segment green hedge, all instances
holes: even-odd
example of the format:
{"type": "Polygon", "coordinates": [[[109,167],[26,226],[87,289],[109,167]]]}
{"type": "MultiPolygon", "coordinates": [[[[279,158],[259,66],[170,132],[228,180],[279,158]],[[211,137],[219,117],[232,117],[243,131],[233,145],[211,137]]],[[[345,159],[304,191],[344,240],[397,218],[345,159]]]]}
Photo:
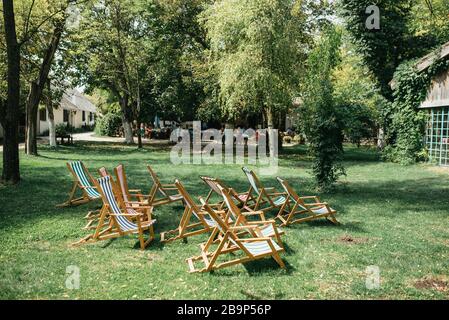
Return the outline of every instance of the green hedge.
{"type": "Polygon", "coordinates": [[[113,113],[107,113],[103,118],[99,118],[97,121],[95,129],[95,133],[98,135],[103,136],[109,136],[111,137],[118,136],[122,125],[122,121],[121,116],[113,113]]]}

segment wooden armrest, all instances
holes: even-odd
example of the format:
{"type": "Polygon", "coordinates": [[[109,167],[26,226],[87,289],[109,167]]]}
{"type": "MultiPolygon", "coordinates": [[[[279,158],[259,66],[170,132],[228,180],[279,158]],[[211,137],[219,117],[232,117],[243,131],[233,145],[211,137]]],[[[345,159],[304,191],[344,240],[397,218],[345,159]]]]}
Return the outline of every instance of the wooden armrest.
{"type": "Polygon", "coordinates": [[[143,214],[141,213],[132,214],[126,213],[122,213],[120,214],[110,214],[110,216],[115,216],[119,217],[117,216],[132,217],[136,217],[143,216],[143,214]]]}
{"type": "Polygon", "coordinates": [[[263,216],[265,215],[263,211],[252,211],[250,212],[243,212],[242,215],[247,216],[256,216],[258,215],[263,216]]]}
{"type": "Polygon", "coordinates": [[[160,186],[163,188],[177,187],[176,186],[176,184],[161,184],[160,186]]]}
{"type": "Polygon", "coordinates": [[[131,204],[134,204],[139,206],[142,205],[147,205],[149,204],[148,201],[143,202],[135,201],[128,201],[124,203],[127,205],[131,204]]]}
{"type": "Polygon", "coordinates": [[[247,222],[248,225],[256,226],[260,226],[276,224],[277,223],[273,220],[267,220],[265,221],[257,221],[247,222]]]}
{"type": "Polygon", "coordinates": [[[286,196],[288,195],[284,192],[285,193],[281,192],[276,192],[278,193],[270,193],[267,195],[272,196],[286,196]]]}
{"type": "Polygon", "coordinates": [[[259,227],[255,225],[246,224],[245,226],[234,226],[229,228],[229,230],[234,231],[239,231],[249,229],[256,229],[259,227]]]}
{"type": "Polygon", "coordinates": [[[311,200],[309,199],[313,200],[320,199],[316,196],[307,196],[305,197],[300,197],[300,199],[305,200],[311,200]]]}
{"type": "Polygon", "coordinates": [[[140,206],[140,205],[136,207],[130,206],[126,206],[126,209],[132,209],[136,210],[143,209],[153,209],[153,207],[151,206],[140,206]]]}
{"type": "Polygon", "coordinates": [[[252,238],[238,239],[235,241],[240,242],[256,242],[265,241],[269,243],[270,243],[272,239],[270,238],[260,237],[262,238],[252,238]]]}
{"type": "Polygon", "coordinates": [[[319,207],[326,206],[327,208],[328,204],[326,203],[311,203],[309,204],[305,204],[305,206],[310,207],[319,207]]]}

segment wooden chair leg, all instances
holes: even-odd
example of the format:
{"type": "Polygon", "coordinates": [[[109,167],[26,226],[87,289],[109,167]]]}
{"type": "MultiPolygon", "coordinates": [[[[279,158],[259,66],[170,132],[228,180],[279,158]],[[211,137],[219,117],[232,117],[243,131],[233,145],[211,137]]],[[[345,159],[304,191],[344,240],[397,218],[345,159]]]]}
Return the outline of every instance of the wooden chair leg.
{"type": "Polygon", "coordinates": [[[285,263],[283,261],[278,253],[277,252],[272,255],[273,259],[277,262],[282,269],[286,269],[285,263]]]}

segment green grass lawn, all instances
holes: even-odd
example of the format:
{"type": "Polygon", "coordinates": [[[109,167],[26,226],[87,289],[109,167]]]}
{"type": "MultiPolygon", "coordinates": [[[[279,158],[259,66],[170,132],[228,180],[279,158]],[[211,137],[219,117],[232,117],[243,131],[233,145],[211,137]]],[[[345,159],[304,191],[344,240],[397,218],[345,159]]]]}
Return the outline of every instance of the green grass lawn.
{"type": "MultiPolygon", "coordinates": [[[[99,166],[105,166],[109,169],[122,162],[127,168],[130,187],[148,190],[151,185],[145,164],[151,164],[165,181],[169,182],[178,177],[194,196],[206,195],[208,190],[198,178],[200,174],[220,177],[240,192],[249,188],[238,165],[172,166],[167,149],[148,148],[142,152],[130,147],[101,144],[83,144],[53,151],[41,145],[39,157],[21,156],[22,182],[16,187],[0,187],[0,299],[290,299],[449,299],[449,174],[428,165],[403,166],[380,162],[375,151],[347,148],[345,163],[347,174],[332,193],[319,195],[339,212],[340,226],[334,226],[325,220],[287,228],[283,240],[288,251],[283,256],[288,268],[282,271],[273,260],[266,259],[217,271],[211,274],[189,274],[185,258],[199,254],[199,244],[207,239],[206,235],[190,238],[188,243],[179,242],[163,245],[157,240],[143,252],[139,250],[137,237],[130,237],[73,248],[71,244],[87,234],[82,228],[85,223],[83,219],[88,210],[96,208],[96,204],[66,209],[56,209],[55,205],[66,200],[72,181],[65,165],[66,161],[82,159],[94,174],[99,166]],[[365,285],[367,266],[379,266],[381,273],[381,289],[369,291],[365,285]],[[66,290],[66,267],[71,265],[78,266],[81,273],[80,290],[66,290]]],[[[286,149],[281,157],[279,175],[287,179],[303,196],[316,194],[304,148],[286,149]]],[[[176,227],[183,209],[179,204],[157,208],[157,233],[176,227]]],[[[263,182],[270,186],[277,186],[274,177],[263,177],[263,182]]]]}

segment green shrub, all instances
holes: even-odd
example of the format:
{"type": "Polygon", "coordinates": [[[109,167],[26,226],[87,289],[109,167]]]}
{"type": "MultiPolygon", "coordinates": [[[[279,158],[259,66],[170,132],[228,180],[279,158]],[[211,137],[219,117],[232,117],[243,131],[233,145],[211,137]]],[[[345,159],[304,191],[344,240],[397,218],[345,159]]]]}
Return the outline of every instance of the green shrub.
{"type": "Polygon", "coordinates": [[[109,136],[111,137],[118,136],[122,125],[122,121],[121,116],[113,113],[107,113],[103,118],[99,118],[97,121],[95,129],[95,133],[98,135],[103,136],[109,136]]]}
{"type": "Polygon", "coordinates": [[[70,125],[69,124],[65,124],[61,123],[63,124],[58,124],[55,129],[56,135],[57,136],[66,136],[74,132],[74,128],[70,125]]]}

